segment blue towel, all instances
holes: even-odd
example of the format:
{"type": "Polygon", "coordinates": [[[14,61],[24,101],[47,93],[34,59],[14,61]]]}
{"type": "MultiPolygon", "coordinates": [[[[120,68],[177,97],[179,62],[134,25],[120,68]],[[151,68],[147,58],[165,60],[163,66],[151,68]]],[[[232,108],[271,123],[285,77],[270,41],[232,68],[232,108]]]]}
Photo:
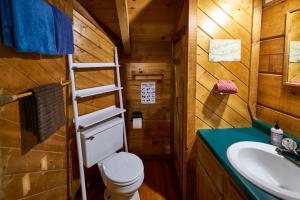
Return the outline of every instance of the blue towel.
{"type": "Polygon", "coordinates": [[[0,0],[0,12],[2,28],[3,41],[6,46],[12,47],[14,44],[13,28],[12,15],[12,11],[11,4],[10,0],[0,0]]]}
{"type": "Polygon", "coordinates": [[[58,54],[73,54],[74,52],[73,29],[72,31],[72,22],[70,18],[70,17],[65,14],[57,8],[53,6],[52,6],[54,18],[55,28],[56,43],[57,51],[58,54]]]}
{"type": "Polygon", "coordinates": [[[52,7],[47,3],[42,0],[8,0],[12,2],[13,29],[15,42],[16,50],[20,52],[35,52],[43,54],[57,54],[55,34],[54,16],[53,15],[52,7]]]}

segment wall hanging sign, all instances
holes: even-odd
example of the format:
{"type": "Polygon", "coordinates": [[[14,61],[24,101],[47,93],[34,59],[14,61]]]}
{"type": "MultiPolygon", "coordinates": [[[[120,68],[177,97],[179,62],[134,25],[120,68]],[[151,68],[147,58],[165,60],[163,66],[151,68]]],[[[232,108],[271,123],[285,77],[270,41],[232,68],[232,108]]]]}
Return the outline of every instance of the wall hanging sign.
{"type": "Polygon", "coordinates": [[[236,61],[240,61],[241,59],[241,40],[233,40],[227,39],[225,40],[221,39],[218,39],[214,40],[210,40],[209,51],[209,61],[212,62],[221,62],[236,61]]]}
{"type": "Polygon", "coordinates": [[[290,41],[290,49],[289,62],[293,63],[297,63],[300,62],[300,41],[290,41]]]}
{"type": "Polygon", "coordinates": [[[156,100],[156,87],[155,82],[141,82],[141,104],[155,104],[156,100]]]}

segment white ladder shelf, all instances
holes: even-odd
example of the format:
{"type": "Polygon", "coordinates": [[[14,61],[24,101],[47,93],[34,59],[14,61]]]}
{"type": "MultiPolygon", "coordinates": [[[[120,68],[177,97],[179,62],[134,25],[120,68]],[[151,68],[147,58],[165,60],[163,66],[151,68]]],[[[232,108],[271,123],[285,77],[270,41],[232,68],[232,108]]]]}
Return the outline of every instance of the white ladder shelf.
{"type": "MultiPolygon", "coordinates": [[[[124,114],[126,110],[124,109],[123,105],[122,90],[120,78],[120,72],[119,68],[120,66],[118,60],[117,47],[114,50],[114,63],[74,63],[72,54],[68,54],[68,60],[70,73],[70,77],[72,90],[72,98],[74,119],[75,125],[78,154],[80,174],[82,197],[83,200],[87,200],[83,159],[81,139],[81,128],[85,129],[91,127],[91,131],[95,131],[94,129],[98,127],[94,125],[119,115],[121,115],[123,123],[123,131],[124,145],[125,151],[128,151],[127,144],[126,132],[125,123],[125,118],[124,114]],[[78,69],[83,69],[92,68],[102,70],[100,69],[112,68],[116,70],[117,83],[115,84],[103,86],[84,89],[76,90],[76,86],[74,72],[78,69]],[[106,93],[110,93],[111,92],[118,92],[119,100],[119,107],[113,106],[99,110],[94,112],[79,116],[78,109],[77,98],[83,98],[106,93]]],[[[114,123],[113,119],[111,123],[114,123]]]]}

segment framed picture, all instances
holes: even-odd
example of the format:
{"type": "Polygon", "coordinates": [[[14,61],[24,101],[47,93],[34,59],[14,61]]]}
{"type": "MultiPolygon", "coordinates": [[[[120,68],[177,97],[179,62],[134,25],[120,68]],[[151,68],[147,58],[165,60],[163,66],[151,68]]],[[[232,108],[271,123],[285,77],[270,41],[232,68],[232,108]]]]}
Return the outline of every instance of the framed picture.
{"type": "Polygon", "coordinates": [[[271,6],[272,5],[285,1],[286,0],[263,0],[263,7],[271,6]]]}
{"type": "Polygon", "coordinates": [[[225,62],[240,61],[241,59],[241,40],[225,39],[218,39],[214,40],[210,40],[209,51],[209,61],[212,62],[225,62]]]}

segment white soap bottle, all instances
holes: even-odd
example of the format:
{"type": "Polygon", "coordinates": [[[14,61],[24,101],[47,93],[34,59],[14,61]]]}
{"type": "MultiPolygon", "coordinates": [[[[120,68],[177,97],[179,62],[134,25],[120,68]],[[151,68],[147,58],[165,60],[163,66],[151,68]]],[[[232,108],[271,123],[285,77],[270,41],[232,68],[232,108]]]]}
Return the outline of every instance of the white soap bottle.
{"type": "Polygon", "coordinates": [[[283,133],[282,128],[281,130],[278,124],[278,122],[277,120],[275,126],[271,128],[271,144],[276,145],[274,146],[281,147],[282,145],[283,133]]]}

